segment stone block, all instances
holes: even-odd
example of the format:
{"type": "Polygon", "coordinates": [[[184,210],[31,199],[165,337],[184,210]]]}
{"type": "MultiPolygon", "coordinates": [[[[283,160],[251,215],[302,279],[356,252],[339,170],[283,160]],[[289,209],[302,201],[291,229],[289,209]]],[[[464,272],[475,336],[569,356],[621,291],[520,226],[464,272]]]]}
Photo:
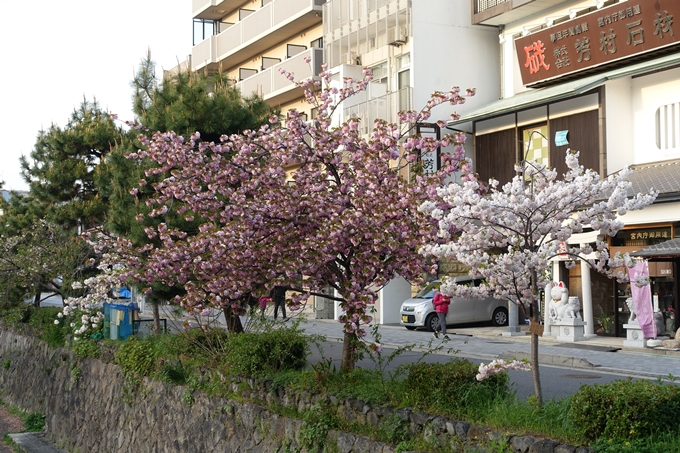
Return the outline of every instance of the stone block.
{"type": "Polygon", "coordinates": [[[511,445],[513,449],[519,453],[527,453],[531,445],[535,444],[535,439],[530,437],[516,436],[511,439],[511,445]]]}
{"type": "Polygon", "coordinates": [[[680,340],[676,339],[672,340],[663,340],[661,343],[662,347],[669,349],[676,349],[680,348],[680,340]]]}
{"type": "Polygon", "coordinates": [[[561,444],[550,440],[544,439],[543,440],[539,440],[533,443],[530,447],[527,453],[554,453],[555,448],[561,444]]]}

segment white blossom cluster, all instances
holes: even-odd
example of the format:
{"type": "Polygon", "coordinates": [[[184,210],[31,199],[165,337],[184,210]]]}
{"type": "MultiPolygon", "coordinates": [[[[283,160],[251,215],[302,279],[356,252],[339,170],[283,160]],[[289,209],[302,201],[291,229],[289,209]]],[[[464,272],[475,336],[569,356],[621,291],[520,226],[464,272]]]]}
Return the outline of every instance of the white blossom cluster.
{"type": "Polygon", "coordinates": [[[479,372],[476,376],[477,381],[482,381],[494,375],[511,370],[524,371],[528,372],[532,370],[532,368],[530,364],[523,361],[514,360],[510,361],[506,361],[502,359],[496,359],[487,364],[481,363],[479,367],[479,372]]]}
{"type": "MultiPolygon", "coordinates": [[[[73,330],[74,340],[86,338],[95,333],[101,331],[104,315],[102,309],[104,302],[113,302],[112,292],[121,287],[121,278],[122,270],[118,264],[120,261],[116,253],[104,253],[105,247],[101,244],[108,239],[100,236],[98,243],[92,243],[96,251],[101,252],[99,262],[96,267],[99,272],[96,276],[88,278],[82,282],[73,283],[73,289],[84,289],[84,294],[79,297],[71,297],[64,300],[64,309],[57,315],[59,319],[55,320],[55,325],[65,321],[73,330]]],[[[93,260],[89,264],[94,265],[93,260]]]]}
{"type": "Polygon", "coordinates": [[[578,154],[567,151],[566,162],[569,170],[560,181],[555,171],[527,162],[524,167],[518,167],[519,173],[512,181],[499,188],[498,182],[491,180],[486,185],[473,178],[461,184],[450,184],[439,189],[436,197],[420,205],[420,210],[427,213],[439,222],[439,237],[444,239],[445,243],[432,243],[420,249],[422,254],[459,261],[470,267],[470,275],[476,278],[483,277],[486,283],[476,288],[457,285],[451,279],[445,280],[440,289],[444,294],[470,298],[492,296],[510,301],[525,309],[540,299],[540,292],[551,279],[550,272],[551,260],[559,256],[566,256],[574,261],[588,262],[592,268],[609,276],[624,280],[628,277],[617,268],[633,266],[633,262],[626,254],[609,258],[606,241],[597,241],[594,246],[589,244],[567,244],[572,235],[584,232],[587,227],[604,235],[614,236],[624,225],[617,217],[631,210],[641,209],[654,201],[657,193],[641,194],[628,198],[631,170],[625,169],[604,179],[595,171],[585,169],[578,164],[578,154]]]}

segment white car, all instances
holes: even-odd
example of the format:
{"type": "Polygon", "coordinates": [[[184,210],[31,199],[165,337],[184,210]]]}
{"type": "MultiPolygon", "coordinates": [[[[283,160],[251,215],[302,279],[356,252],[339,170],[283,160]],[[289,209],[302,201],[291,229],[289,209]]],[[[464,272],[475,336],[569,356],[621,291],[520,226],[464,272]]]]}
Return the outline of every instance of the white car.
{"type": "MultiPolygon", "coordinates": [[[[452,296],[447,318],[447,325],[475,322],[486,322],[490,321],[497,326],[508,325],[508,315],[507,302],[493,298],[477,299],[466,299],[452,296]]],[[[400,311],[401,317],[401,324],[410,330],[420,327],[425,327],[432,332],[439,327],[439,320],[433,304],[434,290],[442,283],[438,280],[427,284],[414,298],[408,299],[402,303],[400,311]]],[[[469,277],[455,277],[454,282],[461,284],[472,284],[477,287],[483,280],[478,279],[473,280],[469,277]]]]}

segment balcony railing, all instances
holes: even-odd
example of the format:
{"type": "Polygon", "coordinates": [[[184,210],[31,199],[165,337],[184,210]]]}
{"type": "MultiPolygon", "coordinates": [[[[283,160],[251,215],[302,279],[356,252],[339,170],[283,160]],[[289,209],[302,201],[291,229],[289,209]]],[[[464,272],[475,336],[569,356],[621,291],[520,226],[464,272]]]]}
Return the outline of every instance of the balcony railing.
{"type": "Polygon", "coordinates": [[[224,70],[228,69],[246,60],[256,57],[262,50],[284,41],[308,28],[321,23],[321,15],[323,0],[274,0],[228,28],[216,35],[215,52],[213,59],[197,58],[200,51],[201,56],[209,54],[203,47],[208,46],[201,42],[192,49],[194,70],[206,67],[216,67],[218,63],[228,58],[232,64],[225,65],[224,70]],[[258,46],[251,46],[257,42],[258,46]]]}
{"type": "Polygon", "coordinates": [[[510,1],[511,0],[475,0],[475,13],[480,13],[486,10],[510,1]]]}
{"type": "Polygon", "coordinates": [[[412,109],[412,91],[411,87],[406,87],[398,91],[392,92],[380,97],[374,98],[344,109],[344,120],[351,118],[357,118],[361,120],[360,127],[360,132],[364,135],[370,133],[373,129],[375,120],[382,119],[390,123],[398,123],[399,121],[397,114],[400,110],[408,110],[412,109]]]}
{"type": "Polygon", "coordinates": [[[275,99],[279,103],[286,102],[302,96],[302,91],[296,92],[297,86],[280,73],[278,69],[283,68],[290,72],[294,73],[296,82],[311,77],[317,77],[321,71],[321,67],[323,56],[323,49],[312,48],[298,54],[259,73],[240,82],[236,86],[244,96],[248,96],[254,93],[258,94],[265,100],[270,101],[275,99]],[[310,64],[304,61],[307,57],[311,58],[310,64]]]}
{"type": "Polygon", "coordinates": [[[406,43],[411,35],[411,29],[410,0],[332,0],[324,5],[323,20],[325,57],[327,63],[332,68],[342,64],[350,64],[354,65],[361,61],[361,56],[389,45],[400,46],[406,43]]]}

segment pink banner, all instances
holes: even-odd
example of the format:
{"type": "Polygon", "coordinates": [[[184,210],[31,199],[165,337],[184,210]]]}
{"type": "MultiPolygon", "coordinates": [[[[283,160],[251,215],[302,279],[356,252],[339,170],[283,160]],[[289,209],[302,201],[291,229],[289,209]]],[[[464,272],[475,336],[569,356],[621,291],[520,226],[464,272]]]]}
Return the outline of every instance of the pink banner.
{"type": "Polygon", "coordinates": [[[640,287],[636,286],[636,276],[649,277],[647,261],[637,263],[633,268],[628,268],[632,298],[637,321],[640,326],[645,339],[657,338],[657,330],[653,315],[653,308],[651,296],[650,284],[640,287]]]}

